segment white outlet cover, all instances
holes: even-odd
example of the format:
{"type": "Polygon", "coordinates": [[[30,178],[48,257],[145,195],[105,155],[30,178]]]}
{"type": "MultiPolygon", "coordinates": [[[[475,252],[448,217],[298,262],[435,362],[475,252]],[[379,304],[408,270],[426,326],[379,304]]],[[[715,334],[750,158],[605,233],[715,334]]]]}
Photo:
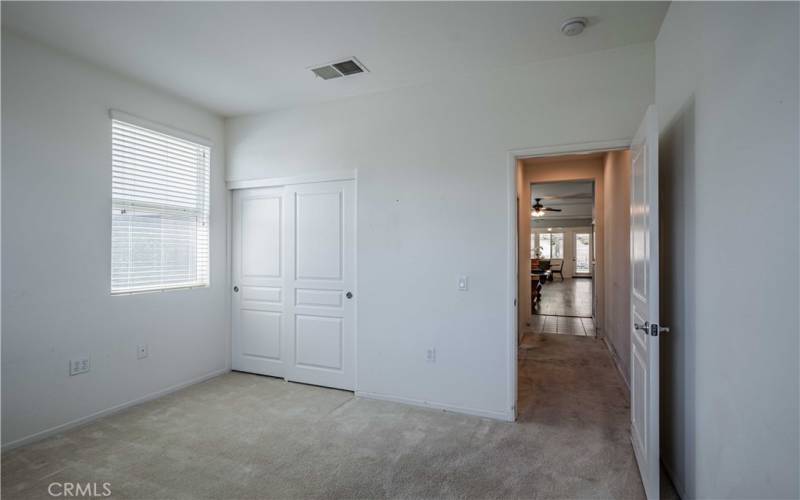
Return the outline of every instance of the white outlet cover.
{"type": "Polygon", "coordinates": [[[469,287],[469,277],[464,275],[458,277],[458,290],[461,291],[468,291],[469,287]]]}
{"type": "Polygon", "coordinates": [[[436,361],[436,350],[437,349],[433,348],[427,350],[426,359],[427,361],[432,363],[436,361]]]}

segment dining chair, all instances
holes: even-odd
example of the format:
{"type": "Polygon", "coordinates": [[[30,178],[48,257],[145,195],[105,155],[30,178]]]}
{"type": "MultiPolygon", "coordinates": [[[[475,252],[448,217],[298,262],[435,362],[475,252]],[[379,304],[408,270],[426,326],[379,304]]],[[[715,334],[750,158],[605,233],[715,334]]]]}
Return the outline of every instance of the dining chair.
{"type": "Polygon", "coordinates": [[[557,274],[561,277],[561,281],[565,280],[564,279],[563,274],[563,259],[556,260],[551,260],[551,264],[550,269],[553,275],[557,274]]]}

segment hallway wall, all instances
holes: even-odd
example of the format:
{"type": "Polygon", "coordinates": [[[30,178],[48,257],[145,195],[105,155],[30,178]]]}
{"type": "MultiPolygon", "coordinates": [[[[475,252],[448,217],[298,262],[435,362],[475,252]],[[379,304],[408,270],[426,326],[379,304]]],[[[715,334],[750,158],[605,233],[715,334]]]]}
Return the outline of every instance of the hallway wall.
{"type": "Polygon", "coordinates": [[[630,150],[608,152],[604,159],[604,177],[605,181],[603,218],[605,225],[604,251],[606,276],[604,294],[607,298],[605,302],[605,336],[612,352],[625,380],[629,385],[630,359],[630,245],[630,150]]]}
{"type": "Polygon", "coordinates": [[[800,206],[798,65],[800,40],[797,35],[800,7],[797,3],[693,3],[673,2],[656,41],[656,103],[660,114],[661,274],[661,322],[672,329],[661,341],[662,365],[662,456],[683,498],[799,498],[800,474],[798,335],[800,206]],[[743,228],[759,228],[760,245],[771,250],[766,258],[751,259],[743,244],[743,228]]]}

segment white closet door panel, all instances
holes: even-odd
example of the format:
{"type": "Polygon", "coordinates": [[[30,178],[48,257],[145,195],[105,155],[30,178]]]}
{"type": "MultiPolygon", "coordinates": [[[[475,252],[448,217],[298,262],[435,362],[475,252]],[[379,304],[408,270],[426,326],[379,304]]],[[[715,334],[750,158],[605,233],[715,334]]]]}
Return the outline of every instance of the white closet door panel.
{"type": "Polygon", "coordinates": [[[233,268],[234,272],[233,311],[233,368],[239,370],[282,377],[292,381],[351,390],[355,388],[355,189],[352,181],[292,185],[276,188],[235,191],[233,199],[233,268]]]}
{"type": "Polygon", "coordinates": [[[296,279],[301,280],[341,280],[343,264],[343,222],[342,218],[343,202],[341,191],[325,192],[300,192],[295,192],[295,222],[296,246],[295,250],[296,264],[296,279]]]}
{"type": "Polygon", "coordinates": [[[278,194],[268,197],[243,197],[240,210],[241,216],[241,278],[257,280],[264,278],[276,278],[281,276],[282,206],[282,199],[278,194]]]}
{"type": "Polygon", "coordinates": [[[285,373],[285,277],[285,216],[283,188],[236,191],[233,196],[233,241],[232,256],[234,289],[232,293],[232,369],[274,376],[283,377],[285,373]]]}
{"type": "Polygon", "coordinates": [[[286,309],[292,317],[290,339],[293,351],[286,375],[288,380],[344,389],[353,390],[355,383],[355,292],[354,287],[355,265],[355,203],[354,182],[348,181],[288,186],[286,194],[287,200],[291,199],[292,213],[287,219],[288,234],[292,236],[294,247],[287,255],[293,274],[287,282],[287,289],[292,299],[286,309]]]}

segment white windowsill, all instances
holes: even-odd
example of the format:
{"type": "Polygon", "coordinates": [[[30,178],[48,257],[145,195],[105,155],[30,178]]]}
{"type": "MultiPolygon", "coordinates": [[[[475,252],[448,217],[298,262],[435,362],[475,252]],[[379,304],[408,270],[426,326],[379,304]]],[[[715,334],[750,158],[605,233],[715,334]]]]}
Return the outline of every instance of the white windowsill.
{"type": "Polygon", "coordinates": [[[150,293],[186,290],[190,290],[198,288],[209,288],[211,284],[194,284],[190,285],[182,285],[165,287],[149,288],[127,289],[126,290],[112,291],[109,293],[113,296],[130,295],[150,293]]]}

